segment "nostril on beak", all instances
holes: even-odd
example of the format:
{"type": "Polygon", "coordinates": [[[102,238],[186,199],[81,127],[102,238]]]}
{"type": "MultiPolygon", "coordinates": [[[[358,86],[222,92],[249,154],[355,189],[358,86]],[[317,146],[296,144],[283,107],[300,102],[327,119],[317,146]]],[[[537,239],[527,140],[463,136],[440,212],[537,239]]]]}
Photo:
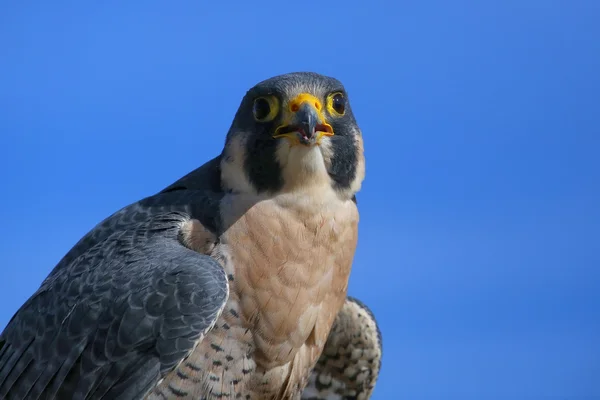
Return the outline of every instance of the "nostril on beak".
{"type": "Polygon", "coordinates": [[[290,101],[287,106],[287,115],[284,120],[284,124],[278,127],[275,131],[273,138],[280,138],[295,132],[294,137],[303,144],[309,145],[313,144],[323,136],[332,136],[333,132],[331,126],[324,120],[320,113],[322,107],[320,102],[314,96],[302,94],[290,101]]]}

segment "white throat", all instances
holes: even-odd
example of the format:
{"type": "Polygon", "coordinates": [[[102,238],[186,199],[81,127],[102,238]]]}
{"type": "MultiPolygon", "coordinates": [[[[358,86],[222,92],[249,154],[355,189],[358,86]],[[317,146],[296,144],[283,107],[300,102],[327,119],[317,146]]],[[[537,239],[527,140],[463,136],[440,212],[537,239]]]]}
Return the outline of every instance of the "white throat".
{"type": "Polygon", "coordinates": [[[323,141],[320,145],[311,146],[297,145],[292,145],[286,140],[281,140],[278,146],[276,155],[281,168],[284,185],[283,190],[287,192],[299,190],[306,190],[310,191],[318,189],[323,190],[332,190],[332,181],[327,171],[330,164],[330,159],[328,142],[323,141]]]}

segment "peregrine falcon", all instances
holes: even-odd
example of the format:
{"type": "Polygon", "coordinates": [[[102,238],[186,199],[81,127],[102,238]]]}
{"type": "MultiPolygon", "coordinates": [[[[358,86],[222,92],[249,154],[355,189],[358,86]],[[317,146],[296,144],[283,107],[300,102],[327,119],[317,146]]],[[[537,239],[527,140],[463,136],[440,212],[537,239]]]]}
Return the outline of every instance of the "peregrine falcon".
{"type": "Polygon", "coordinates": [[[362,136],[351,110],[346,91],[338,80],[313,73],[293,73],[269,78],[250,89],[243,98],[225,140],[222,153],[158,193],[118,210],[85,235],[59,262],[37,290],[14,315],[0,336],[0,399],[369,399],[380,369],[381,336],[373,315],[362,303],[347,296],[348,281],[357,242],[358,212],[355,196],[365,176],[362,136]]]}

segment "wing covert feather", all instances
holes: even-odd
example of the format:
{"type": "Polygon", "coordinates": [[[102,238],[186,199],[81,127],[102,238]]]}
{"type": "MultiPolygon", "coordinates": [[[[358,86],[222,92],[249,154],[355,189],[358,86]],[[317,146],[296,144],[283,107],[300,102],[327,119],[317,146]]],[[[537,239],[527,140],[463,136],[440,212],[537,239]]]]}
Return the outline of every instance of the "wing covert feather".
{"type": "Polygon", "coordinates": [[[190,207],[189,191],[160,194],[125,208],[102,222],[75,246],[54,269],[38,290],[16,313],[0,336],[0,399],[46,399],[59,398],[90,399],[111,398],[138,399],[154,386],[159,379],[185,357],[207,330],[211,328],[220,313],[228,295],[227,279],[222,267],[211,257],[197,253],[183,246],[178,240],[180,225],[195,213],[190,207]]]}

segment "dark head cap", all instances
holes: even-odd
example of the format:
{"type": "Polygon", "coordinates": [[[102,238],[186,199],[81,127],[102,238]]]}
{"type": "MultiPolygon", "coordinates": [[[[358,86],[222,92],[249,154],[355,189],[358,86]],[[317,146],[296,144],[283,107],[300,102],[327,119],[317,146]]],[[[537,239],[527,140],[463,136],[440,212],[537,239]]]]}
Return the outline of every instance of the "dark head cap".
{"type": "Polygon", "coordinates": [[[359,189],[364,176],[364,162],[362,136],[353,115],[345,88],[337,79],[309,72],[298,72],[278,76],[262,81],[250,89],[243,98],[228,134],[223,156],[223,180],[230,190],[274,193],[283,190],[291,190],[313,184],[327,184],[344,197],[352,197],[359,189]]]}

